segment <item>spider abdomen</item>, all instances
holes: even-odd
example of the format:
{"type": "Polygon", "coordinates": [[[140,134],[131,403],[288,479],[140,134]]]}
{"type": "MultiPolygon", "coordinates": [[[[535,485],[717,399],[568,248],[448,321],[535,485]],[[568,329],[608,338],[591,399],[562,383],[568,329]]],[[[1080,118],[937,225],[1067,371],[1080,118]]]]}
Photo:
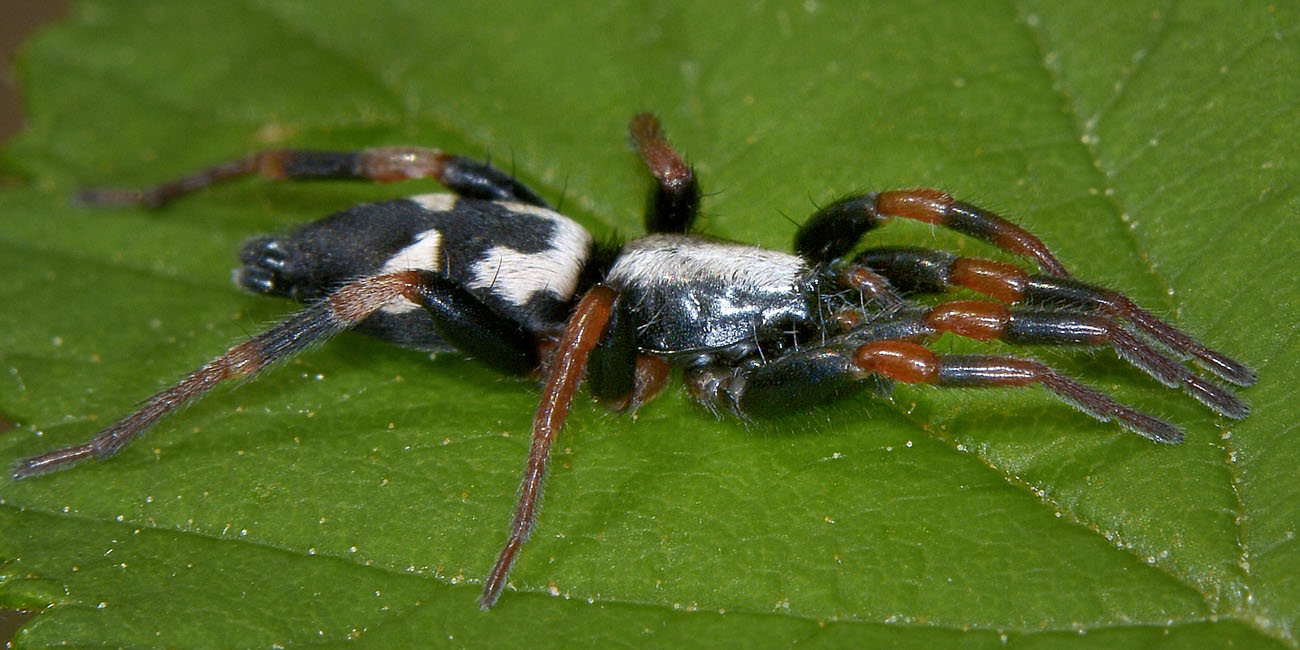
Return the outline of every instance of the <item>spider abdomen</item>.
{"type": "MultiPolygon", "coordinates": [[[[591,235],[577,223],[551,210],[523,203],[474,199],[447,194],[428,194],[379,203],[358,205],[303,226],[285,235],[249,239],[240,255],[245,265],[235,272],[236,283],[249,290],[311,302],[324,297],[336,287],[355,278],[407,270],[435,272],[467,290],[494,311],[531,332],[547,331],[562,327],[593,245],[591,235]]],[[[363,321],[358,330],[407,347],[438,350],[446,346],[425,313],[416,304],[402,298],[386,306],[363,321]]]]}

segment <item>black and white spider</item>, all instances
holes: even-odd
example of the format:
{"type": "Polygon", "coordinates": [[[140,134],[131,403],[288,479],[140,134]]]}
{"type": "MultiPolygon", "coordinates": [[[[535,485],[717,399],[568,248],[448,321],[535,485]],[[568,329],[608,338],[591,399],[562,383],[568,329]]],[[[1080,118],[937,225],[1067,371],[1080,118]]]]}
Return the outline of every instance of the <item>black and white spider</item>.
{"type": "Polygon", "coordinates": [[[1191,371],[1179,360],[1186,357],[1222,380],[1245,387],[1256,380],[1251,370],[1149,314],[1120,293],[1075,280],[1037,237],[996,215],[928,188],[848,196],[817,211],[796,233],[796,255],[723,241],[690,232],[701,197],[693,172],[667,142],[654,117],[642,113],[630,123],[634,143],[656,181],[646,218],[647,235],[622,244],[603,244],[509,175],[481,162],[426,148],[379,148],[359,152],[267,151],[142,191],[101,189],[79,195],[85,203],[156,206],[219,181],[257,174],[275,179],[342,178],[384,182],[432,177],[452,192],[357,206],[281,235],[253,238],[241,250],[236,283],[255,292],[294,298],[308,307],[204,365],[89,441],[20,461],[11,472],[19,480],[90,458],[111,456],[159,419],[231,377],[246,377],[349,328],[413,349],[456,349],[505,373],[544,378],[543,395],[532,426],[532,443],[506,545],[486,580],[480,603],[484,609],[496,603],[519,549],[532,532],[551,447],[581,382],[596,399],[632,411],[663,389],[671,366],[680,367],[692,396],[714,412],[759,417],[838,399],[865,389],[885,393],[895,381],[953,387],[1040,385],[1098,420],[1112,420],[1152,440],[1174,444],[1184,437],[1178,427],[1112,400],[1032,359],[1006,356],[936,354],[922,344],[945,332],[984,341],[1109,347],[1132,365],[1227,417],[1244,418],[1249,408],[1231,392],[1191,371]],[[849,257],[865,233],[897,217],[950,228],[1034,261],[1042,272],[1031,274],[1014,265],[918,248],[874,248],[849,257]],[[929,308],[905,299],[907,294],[969,288],[996,301],[952,300],[929,308]]]}

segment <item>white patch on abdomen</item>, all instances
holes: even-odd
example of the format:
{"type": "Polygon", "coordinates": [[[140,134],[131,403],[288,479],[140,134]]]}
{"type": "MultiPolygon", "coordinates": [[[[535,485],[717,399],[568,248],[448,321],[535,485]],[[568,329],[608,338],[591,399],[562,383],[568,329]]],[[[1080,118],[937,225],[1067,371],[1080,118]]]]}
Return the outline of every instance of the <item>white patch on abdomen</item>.
{"type": "Polygon", "coordinates": [[[459,197],[454,194],[446,193],[432,193],[426,194],[410,196],[406,198],[418,204],[430,212],[449,212],[453,210],[459,197]]]}
{"type": "Polygon", "coordinates": [[[488,290],[515,305],[524,306],[537,292],[547,292],[564,302],[572,297],[592,243],[592,237],[583,227],[570,219],[548,209],[519,203],[507,203],[511,211],[528,214],[550,221],[554,226],[547,249],[537,253],[526,253],[504,246],[496,246],[486,251],[481,259],[474,263],[467,286],[471,289],[488,290]]]}
{"type": "MultiPolygon", "coordinates": [[[[430,229],[416,235],[413,242],[400,250],[384,264],[377,273],[381,275],[410,270],[422,270],[436,272],[440,270],[442,235],[437,229],[430,229]]],[[[416,304],[404,298],[389,302],[380,310],[390,314],[401,314],[420,308],[416,304]]]]}

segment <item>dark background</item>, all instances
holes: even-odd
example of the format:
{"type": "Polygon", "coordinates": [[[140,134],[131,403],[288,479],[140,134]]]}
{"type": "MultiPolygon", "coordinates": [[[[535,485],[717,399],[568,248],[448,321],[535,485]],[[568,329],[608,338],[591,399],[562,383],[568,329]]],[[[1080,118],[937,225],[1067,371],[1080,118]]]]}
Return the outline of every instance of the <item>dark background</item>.
{"type": "Polygon", "coordinates": [[[0,0],[0,70],[0,144],[5,141],[20,129],[23,123],[22,105],[13,64],[14,56],[23,40],[40,25],[59,18],[67,13],[67,0],[0,0]]]}

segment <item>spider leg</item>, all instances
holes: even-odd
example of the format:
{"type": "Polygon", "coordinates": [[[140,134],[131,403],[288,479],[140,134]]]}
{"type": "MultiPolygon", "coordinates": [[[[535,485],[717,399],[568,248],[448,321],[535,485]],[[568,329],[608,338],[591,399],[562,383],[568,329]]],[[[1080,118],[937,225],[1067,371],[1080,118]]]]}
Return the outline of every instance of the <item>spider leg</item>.
{"type": "MultiPolygon", "coordinates": [[[[1229,391],[1193,373],[1181,364],[1148,345],[1133,333],[1112,319],[1101,315],[1067,311],[1030,308],[1011,308],[998,303],[983,301],[951,301],[926,309],[903,311],[882,323],[870,323],[871,328],[890,328],[904,334],[887,337],[923,340],[948,332],[955,335],[982,341],[1001,340],[1014,344],[1079,345],[1096,347],[1109,346],[1123,359],[1167,386],[1183,388],[1187,393],[1219,414],[1236,419],[1245,418],[1250,408],[1229,391]]],[[[845,335],[862,340],[865,335],[854,330],[845,335]]]]}
{"type": "MultiPolygon", "coordinates": [[[[790,351],[764,363],[737,367],[721,364],[692,367],[685,371],[685,382],[692,397],[716,416],[728,412],[744,419],[774,417],[795,413],[812,406],[839,400],[861,391],[865,385],[852,362],[852,345],[839,339],[821,347],[790,351]]],[[[890,386],[886,381],[876,385],[876,393],[887,394],[890,386]]]]}
{"type": "Polygon", "coordinates": [[[590,354],[585,383],[592,396],[614,410],[634,412],[643,404],[654,398],[665,387],[671,367],[663,358],[655,355],[641,354],[637,345],[635,320],[627,301],[619,296],[612,305],[604,336],[590,354]]]}
{"type": "Polygon", "coordinates": [[[700,368],[689,371],[686,378],[694,396],[713,411],[723,405],[742,417],[779,415],[820,403],[841,399],[871,385],[877,393],[888,393],[893,381],[930,384],[942,387],[1017,387],[1040,384],[1058,397],[1100,421],[1117,420],[1121,425],[1153,441],[1172,444],[1183,440],[1183,432],[1172,424],[1125,405],[1034,360],[1007,356],[975,355],[940,355],[917,343],[892,337],[897,335],[908,337],[917,330],[913,323],[876,323],[872,332],[839,337],[823,348],[796,350],[763,365],[750,369],[700,368]],[[891,338],[861,342],[861,338],[872,334],[891,338]]]}
{"type": "Polygon", "coordinates": [[[1115,420],[1127,428],[1156,442],[1175,443],[1184,440],[1183,432],[1174,425],[1125,405],[1056,371],[1037,361],[1017,357],[984,355],[939,355],[919,344],[901,341],[879,341],[862,345],[853,352],[853,363],[861,373],[879,374],[904,383],[926,383],[944,387],[1015,387],[1040,384],[1060,398],[1100,421],[1115,420]]]}
{"type": "Polygon", "coordinates": [[[916,220],[947,228],[987,242],[1005,250],[1034,260],[1043,271],[1054,276],[1065,277],[1071,275],[1045,244],[1033,234],[988,210],[956,200],[945,192],[933,188],[889,191],[847,197],[836,201],[819,210],[796,233],[795,248],[800,255],[818,262],[831,262],[847,254],[867,231],[886,224],[894,217],[916,220]]]}
{"type": "Polygon", "coordinates": [[[697,215],[701,197],[700,191],[692,169],[670,145],[656,117],[648,113],[634,115],[629,128],[633,143],[646,166],[656,180],[656,184],[650,193],[645,220],[648,233],[685,233],[689,231],[697,215]]]}
{"type": "Polygon", "coordinates": [[[534,527],[553,441],[565,422],[570,404],[580,384],[592,352],[599,344],[606,330],[617,295],[612,289],[599,285],[586,292],[570,318],[551,361],[540,403],[533,422],[531,446],[522,479],[516,508],[511,521],[508,539],[486,580],[478,603],[483,610],[491,608],[499,597],[520,548],[528,539],[534,527]]]}
{"type": "Polygon", "coordinates": [[[1242,386],[1249,386],[1257,381],[1253,371],[1241,363],[1204,345],[1187,334],[1143,309],[1121,293],[1076,280],[1043,274],[1030,274],[1011,264],[990,260],[960,257],[947,252],[913,247],[884,247],[865,250],[854,261],[884,275],[893,286],[904,293],[923,292],[943,292],[959,287],[968,288],[1004,302],[1044,307],[1052,307],[1102,313],[1113,318],[1124,318],[1174,352],[1193,357],[1205,368],[1226,381],[1242,386]]]}
{"type": "Polygon", "coordinates": [[[841,266],[834,271],[835,279],[842,285],[857,290],[863,298],[888,311],[895,311],[906,306],[904,299],[895,289],[889,279],[868,266],[862,264],[854,263],[841,266]]]}
{"type": "Polygon", "coordinates": [[[59,469],[92,456],[101,459],[111,456],[167,414],[202,396],[226,379],[249,377],[275,363],[286,359],[351,327],[386,304],[405,296],[419,300],[420,272],[411,271],[367,278],[342,287],[329,296],[263,332],[231,348],[224,354],[205,364],[177,383],[147,399],[139,409],[100,432],[87,442],[52,451],[20,461],[12,467],[11,476],[17,480],[59,469]]]}
{"type": "Polygon", "coordinates": [[[538,366],[538,347],[534,336],[517,322],[496,312],[463,287],[451,280],[427,271],[419,271],[419,282],[403,293],[403,297],[423,308],[444,341],[467,356],[506,374],[524,376],[535,372],[538,366]]]}
{"type": "Polygon", "coordinates": [[[488,164],[435,149],[411,147],[382,147],[348,152],[283,149],[262,151],[240,159],[216,165],[151,187],[140,189],[108,188],[89,188],[76,193],[75,201],[92,206],[134,206],[157,208],[179,197],[219,183],[256,175],[275,180],[336,179],[366,180],[383,183],[431,177],[458,195],[473,198],[515,201],[542,207],[550,207],[535,192],[506,173],[488,164]]]}
{"type": "Polygon", "coordinates": [[[637,359],[634,385],[633,389],[622,402],[614,404],[618,410],[634,414],[641,406],[658,396],[666,386],[672,366],[663,358],[655,355],[640,355],[637,359]]]}
{"type": "Polygon", "coordinates": [[[365,278],[341,287],[292,316],[234,347],[147,400],[134,412],[93,436],[89,441],[22,460],[14,465],[10,475],[17,480],[57,470],[93,456],[102,460],[114,454],[164,416],[201,397],[228,378],[248,378],[273,365],[354,326],[383,307],[403,299],[424,307],[442,336],[453,345],[497,369],[523,375],[536,367],[536,344],[517,324],[493,313],[462,288],[434,274],[415,270],[365,278]]]}

